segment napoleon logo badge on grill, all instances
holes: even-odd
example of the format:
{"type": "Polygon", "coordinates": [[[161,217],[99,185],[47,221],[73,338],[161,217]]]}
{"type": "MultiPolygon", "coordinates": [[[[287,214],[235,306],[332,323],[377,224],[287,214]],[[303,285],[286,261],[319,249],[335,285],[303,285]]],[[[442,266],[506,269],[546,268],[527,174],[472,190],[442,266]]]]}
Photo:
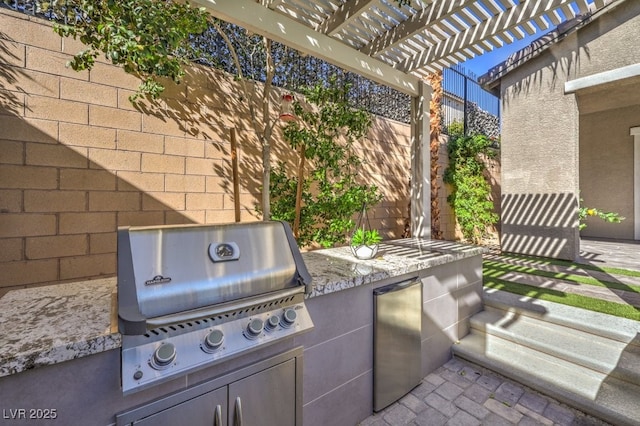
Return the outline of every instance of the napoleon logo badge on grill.
{"type": "Polygon", "coordinates": [[[172,279],[169,277],[165,277],[161,275],[156,275],[150,280],[145,281],[145,285],[152,285],[169,283],[172,279]]]}
{"type": "Polygon", "coordinates": [[[208,250],[209,256],[213,262],[221,262],[225,261],[238,260],[240,256],[240,251],[238,245],[234,242],[226,242],[222,243],[211,243],[208,250]]]}

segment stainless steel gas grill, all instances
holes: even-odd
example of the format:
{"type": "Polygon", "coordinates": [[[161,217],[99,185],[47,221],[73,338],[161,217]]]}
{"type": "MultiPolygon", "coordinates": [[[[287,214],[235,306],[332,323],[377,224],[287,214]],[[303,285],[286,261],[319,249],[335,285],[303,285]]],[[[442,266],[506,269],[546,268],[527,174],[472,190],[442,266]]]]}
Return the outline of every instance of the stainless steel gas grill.
{"type": "Polygon", "coordinates": [[[118,232],[118,305],[119,327],[122,337],[122,389],[125,394],[137,391],[179,375],[223,361],[312,329],[313,324],[304,302],[304,293],[310,291],[311,280],[290,228],[285,222],[257,222],[227,225],[142,227],[121,228],[118,232]]]}

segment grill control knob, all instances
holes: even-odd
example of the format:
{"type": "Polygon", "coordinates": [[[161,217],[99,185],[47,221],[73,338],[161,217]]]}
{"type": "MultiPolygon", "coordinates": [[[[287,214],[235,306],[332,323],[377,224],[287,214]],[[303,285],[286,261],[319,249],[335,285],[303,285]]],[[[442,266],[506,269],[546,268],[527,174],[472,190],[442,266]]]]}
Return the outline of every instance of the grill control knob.
{"type": "Polygon", "coordinates": [[[280,318],[277,315],[273,315],[269,317],[267,321],[266,327],[268,330],[272,330],[276,328],[280,322],[280,318]]]}
{"type": "Polygon", "coordinates": [[[164,343],[155,350],[152,360],[151,365],[154,369],[162,369],[168,367],[175,359],[177,354],[175,346],[171,343],[164,343]]]}
{"type": "Polygon", "coordinates": [[[202,349],[206,352],[211,353],[220,347],[224,341],[224,335],[222,331],[216,329],[208,333],[204,340],[204,344],[202,345],[202,349]]]}
{"type": "Polygon", "coordinates": [[[295,321],[297,317],[297,314],[293,308],[289,308],[285,310],[280,323],[283,327],[287,328],[291,326],[295,321]]]}
{"type": "Polygon", "coordinates": [[[250,339],[254,339],[255,338],[261,334],[264,328],[264,323],[261,319],[257,318],[251,321],[247,327],[245,332],[245,336],[250,339]]]}

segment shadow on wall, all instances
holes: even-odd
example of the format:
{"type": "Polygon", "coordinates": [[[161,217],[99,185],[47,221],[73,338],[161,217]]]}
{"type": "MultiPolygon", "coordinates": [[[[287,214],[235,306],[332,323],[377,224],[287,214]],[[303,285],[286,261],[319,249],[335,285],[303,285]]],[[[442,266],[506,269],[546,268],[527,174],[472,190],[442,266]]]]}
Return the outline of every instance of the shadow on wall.
{"type": "MultiPolygon", "coordinates": [[[[213,170],[226,194],[233,194],[233,187],[230,145],[230,128],[236,128],[238,154],[240,197],[245,211],[251,211],[255,219],[260,219],[253,206],[260,201],[263,174],[262,148],[255,131],[245,94],[239,91],[239,84],[231,81],[232,76],[200,66],[195,66],[190,69],[182,87],[169,82],[162,101],[140,103],[139,110],[145,114],[154,117],[169,126],[173,123],[178,131],[186,133],[188,137],[203,139],[209,142],[207,149],[215,152],[219,160],[213,165],[213,170]]],[[[410,167],[409,163],[410,141],[409,125],[374,118],[373,124],[368,136],[362,144],[354,147],[363,163],[361,182],[376,184],[384,195],[384,200],[369,212],[373,227],[380,228],[385,238],[397,238],[402,234],[408,214],[410,167]]],[[[271,109],[270,122],[274,124],[271,142],[271,160],[273,165],[282,161],[291,172],[296,171],[298,160],[297,153],[291,150],[283,137],[282,130],[284,123],[277,121],[281,90],[275,89],[270,93],[271,109]]],[[[257,126],[263,126],[260,107],[256,109],[257,126]]],[[[252,91],[255,83],[247,83],[252,91]]]]}
{"type": "Polygon", "coordinates": [[[20,114],[19,108],[24,105],[24,95],[15,93],[6,89],[15,85],[18,81],[18,77],[19,71],[10,65],[21,65],[24,60],[24,54],[20,52],[17,45],[12,42],[6,34],[0,31],[0,57],[1,61],[0,65],[0,79],[4,82],[0,95],[0,109],[3,114],[9,114],[16,115],[20,114]]]}
{"type": "MultiPolygon", "coordinates": [[[[0,31],[0,79],[0,122],[2,145],[0,156],[0,266],[4,273],[1,289],[115,274],[117,226],[189,223],[219,223],[233,221],[233,200],[229,135],[231,126],[237,129],[240,170],[240,197],[243,220],[257,220],[254,204],[259,200],[262,177],[261,148],[258,144],[246,103],[231,76],[203,67],[193,67],[181,85],[168,84],[162,99],[152,102],[144,100],[135,108],[125,99],[138,82],[115,69],[101,61],[89,76],[59,69],[68,55],[49,48],[37,49],[15,41],[0,31]],[[41,72],[27,63],[30,48],[47,61],[46,72],[41,72]],[[95,90],[112,96],[105,103],[86,95],[86,90],[95,90]],[[67,91],[60,93],[63,80],[67,91]]],[[[373,212],[372,218],[387,228],[382,232],[390,236],[400,236],[408,191],[408,170],[395,161],[409,161],[409,126],[376,119],[372,135],[361,149],[363,160],[363,181],[375,180],[385,191],[385,200],[373,212]],[[403,138],[397,147],[387,142],[397,137],[403,138]]],[[[294,159],[285,143],[279,142],[272,147],[272,157],[293,164],[294,159]]],[[[282,140],[280,128],[275,126],[274,142],[282,140]]],[[[273,105],[279,105],[278,94],[273,93],[273,105]]]]}
{"type": "Polygon", "coordinates": [[[510,100],[518,98],[522,95],[533,93],[546,92],[550,93],[560,90],[565,90],[562,88],[557,88],[558,84],[564,84],[568,76],[579,73],[580,63],[584,55],[588,61],[590,57],[589,47],[581,46],[576,51],[570,50],[557,52],[554,50],[553,54],[540,56],[545,59],[542,63],[539,56],[537,66],[527,75],[523,76],[511,85],[508,96],[503,97],[503,101],[505,106],[509,105],[510,100]]]}
{"type": "Polygon", "coordinates": [[[67,146],[59,141],[59,123],[55,121],[26,118],[30,111],[25,99],[43,88],[41,83],[23,71],[24,52],[5,35],[0,32],[0,60],[4,66],[0,67],[0,76],[7,90],[0,90],[0,127],[2,131],[2,150],[0,154],[0,266],[4,276],[0,284],[0,295],[11,289],[32,285],[112,275],[116,274],[116,231],[118,226],[194,223],[193,219],[180,212],[173,206],[151,195],[165,185],[163,176],[138,180],[142,152],[127,152],[126,162],[138,171],[125,170],[111,171],[89,158],[92,151],[108,155],[106,151],[82,146],[67,146]],[[141,182],[141,187],[130,182],[141,182]]]}
{"type": "MultiPolygon", "coordinates": [[[[10,157],[0,165],[0,243],[3,247],[0,263],[3,275],[0,291],[36,284],[114,275],[116,271],[116,231],[119,226],[179,224],[195,223],[196,221],[150,194],[154,186],[165,184],[155,179],[144,181],[150,188],[141,188],[118,176],[121,172],[109,171],[75,150],[60,143],[48,134],[32,126],[24,118],[10,115],[3,106],[0,110],[0,121],[11,130],[7,136],[15,140],[3,141],[3,157],[10,157]],[[29,135],[15,141],[17,135],[29,135]]],[[[131,153],[139,158],[141,153],[131,153]]]]}
{"type": "MultiPolygon", "coordinates": [[[[170,81],[166,82],[166,88],[161,100],[140,102],[136,107],[147,117],[155,118],[170,132],[205,141],[206,157],[216,159],[209,170],[202,170],[203,174],[211,174],[210,179],[216,179],[215,185],[223,191],[232,201],[233,193],[231,146],[231,128],[236,128],[237,148],[239,171],[240,198],[244,213],[249,215],[255,220],[260,219],[254,207],[260,198],[262,179],[261,147],[251,121],[248,104],[244,99],[244,93],[238,92],[239,84],[229,82],[231,77],[196,65],[188,69],[183,84],[177,85],[170,81]]],[[[277,144],[279,128],[276,124],[273,140],[272,158],[286,158],[287,153],[282,151],[282,144],[277,144]]],[[[271,93],[271,105],[278,105],[279,99],[277,93],[271,93]]],[[[277,119],[277,115],[271,114],[271,120],[277,119]]]]}
{"type": "MultiPolygon", "coordinates": [[[[592,55],[589,46],[595,40],[634,18],[636,14],[633,9],[638,7],[635,2],[628,2],[615,7],[615,12],[611,14],[612,19],[606,14],[597,19],[596,25],[588,25],[579,29],[576,38],[571,38],[572,44],[567,43],[561,44],[566,35],[561,34],[567,30],[561,29],[559,34],[552,32],[533,42],[531,46],[522,54],[512,60],[514,64],[528,60],[531,51],[536,52],[551,44],[551,54],[543,55],[545,60],[537,66],[530,74],[514,84],[511,93],[511,100],[522,94],[532,93],[534,89],[555,91],[558,83],[563,83],[570,76],[580,76],[581,60],[589,62],[592,55]],[[544,77],[547,69],[551,72],[552,78],[544,77]],[[544,87],[545,83],[549,87],[544,87]]],[[[619,46],[612,46],[602,55],[608,55],[614,52],[618,54],[626,48],[632,48],[633,44],[626,41],[618,41],[619,46]]],[[[591,22],[591,16],[580,20],[581,24],[591,22]]],[[[509,98],[504,98],[505,105],[509,103],[509,98]]],[[[563,26],[571,26],[569,22],[563,26]]]]}
{"type": "Polygon", "coordinates": [[[359,156],[363,163],[361,167],[363,171],[362,182],[375,184],[384,196],[383,200],[369,212],[372,226],[383,230],[383,238],[400,238],[405,230],[405,225],[410,220],[409,205],[410,201],[411,157],[411,138],[409,126],[375,117],[369,136],[358,149],[359,156]]]}
{"type": "Polygon", "coordinates": [[[501,246],[503,251],[514,253],[571,260],[575,260],[578,256],[579,246],[577,226],[578,217],[577,213],[578,205],[577,197],[571,193],[551,193],[549,194],[510,194],[502,195],[502,225],[501,246]]]}

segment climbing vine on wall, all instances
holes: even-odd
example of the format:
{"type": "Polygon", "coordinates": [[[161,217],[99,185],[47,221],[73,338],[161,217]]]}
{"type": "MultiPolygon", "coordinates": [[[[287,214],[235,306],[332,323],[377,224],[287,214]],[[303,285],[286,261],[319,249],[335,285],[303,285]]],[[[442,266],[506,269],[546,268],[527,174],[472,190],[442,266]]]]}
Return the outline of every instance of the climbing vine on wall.
{"type": "Polygon", "coordinates": [[[453,209],[458,223],[466,240],[478,244],[487,233],[487,229],[498,221],[498,215],[493,212],[493,203],[490,198],[491,187],[484,175],[486,167],[482,160],[482,156],[489,158],[495,156],[495,151],[491,148],[493,141],[484,135],[463,136],[462,126],[450,126],[449,130],[450,138],[448,146],[449,165],[444,174],[444,181],[452,186],[452,190],[447,200],[453,209]]]}

